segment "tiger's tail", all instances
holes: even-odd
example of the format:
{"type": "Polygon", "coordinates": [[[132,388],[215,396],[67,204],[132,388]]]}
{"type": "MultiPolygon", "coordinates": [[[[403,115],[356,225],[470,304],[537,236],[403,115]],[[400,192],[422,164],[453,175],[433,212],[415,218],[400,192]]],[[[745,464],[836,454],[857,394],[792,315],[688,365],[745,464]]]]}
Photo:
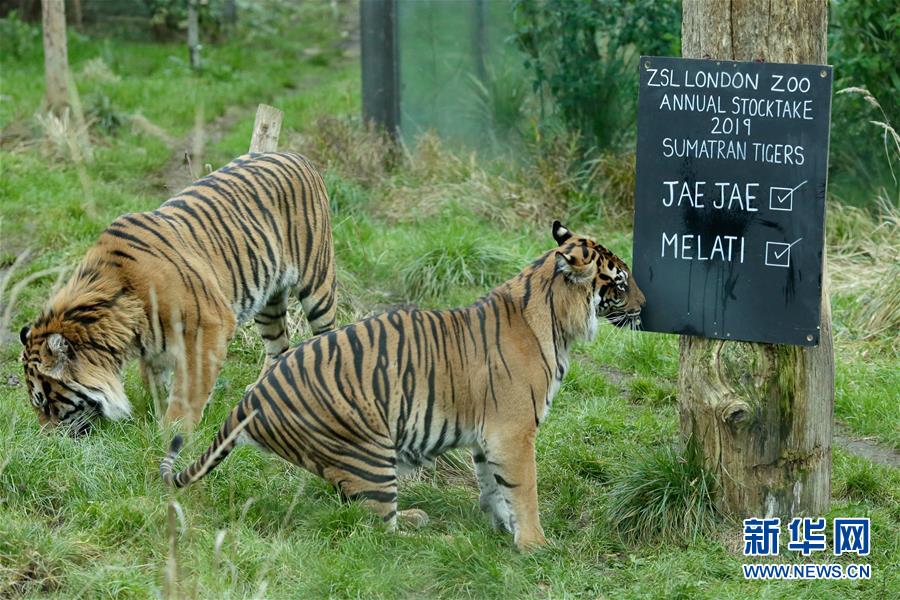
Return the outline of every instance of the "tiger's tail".
{"type": "Polygon", "coordinates": [[[160,473],[165,485],[181,488],[191,484],[202,478],[217,466],[234,448],[238,442],[237,438],[257,412],[253,411],[242,420],[238,420],[243,411],[236,408],[222,426],[212,443],[202,455],[189,466],[180,472],[174,473],[174,464],[183,445],[183,439],[182,435],[176,435],[171,442],[167,455],[160,464],[160,473]]]}

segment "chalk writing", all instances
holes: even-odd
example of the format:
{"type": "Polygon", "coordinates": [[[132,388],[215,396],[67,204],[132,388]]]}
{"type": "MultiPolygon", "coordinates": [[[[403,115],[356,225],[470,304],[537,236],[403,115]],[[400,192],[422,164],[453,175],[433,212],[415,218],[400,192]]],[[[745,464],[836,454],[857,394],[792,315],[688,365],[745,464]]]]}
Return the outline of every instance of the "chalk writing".
{"type": "MultiPolygon", "coordinates": [[[[752,203],[756,199],[755,188],[759,187],[759,183],[745,183],[742,188],[740,184],[728,182],[716,182],[712,183],[717,189],[709,206],[714,209],[743,210],[754,212],[759,211],[752,203]]],[[[661,203],[666,207],[687,205],[696,208],[705,208],[707,205],[704,200],[707,182],[701,181],[688,182],[675,180],[662,182],[667,189],[661,203]]]]}
{"type": "Polygon", "coordinates": [[[662,232],[662,241],[661,258],[666,258],[668,249],[670,257],[676,259],[705,261],[710,260],[733,261],[744,262],[744,254],[745,242],[743,237],[726,235],[714,235],[711,242],[699,234],[681,234],[675,233],[669,234],[662,232]]]}
{"type": "Polygon", "coordinates": [[[818,341],[824,206],[831,88],[830,67],[642,57],[638,117],[637,176],[635,211],[634,273],[648,299],[643,325],[650,330],[732,339],[811,345],[818,341]]]}

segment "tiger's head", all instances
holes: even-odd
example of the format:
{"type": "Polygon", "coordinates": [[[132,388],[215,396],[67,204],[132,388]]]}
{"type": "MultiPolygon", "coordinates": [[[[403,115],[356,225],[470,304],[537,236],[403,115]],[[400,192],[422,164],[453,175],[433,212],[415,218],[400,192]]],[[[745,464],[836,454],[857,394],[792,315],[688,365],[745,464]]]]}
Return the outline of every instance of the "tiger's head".
{"type": "Polygon", "coordinates": [[[556,268],[568,283],[581,286],[589,292],[589,301],[593,314],[587,316],[589,321],[592,316],[598,319],[604,318],[617,327],[628,327],[634,329],[640,326],[640,314],[645,298],[626,264],[608,249],[589,238],[572,232],[558,221],[554,221],[552,228],[553,236],[559,246],[556,252],[556,268]]]}
{"type": "Polygon", "coordinates": [[[135,306],[136,300],[121,289],[115,289],[110,285],[100,285],[90,270],[81,269],[72,280],[54,298],[32,326],[24,326],[20,332],[20,340],[24,348],[21,356],[29,399],[42,426],[64,426],[73,434],[83,433],[90,429],[93,419],[100,416],[116,420],[129,416],[131,408],[122,383],[121,372],[135,337],[133,324],[129,322],[139,307],[135,306]],[[95,278],[87,288],[77,279],[85,277],[95,278]]]}

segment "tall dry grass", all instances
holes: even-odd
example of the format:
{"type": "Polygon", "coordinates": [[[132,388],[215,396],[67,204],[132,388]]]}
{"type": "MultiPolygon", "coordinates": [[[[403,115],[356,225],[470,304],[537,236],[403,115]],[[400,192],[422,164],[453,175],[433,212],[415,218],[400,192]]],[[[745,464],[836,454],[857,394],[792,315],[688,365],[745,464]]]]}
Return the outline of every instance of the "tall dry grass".
{"type": "Polygon", "coordinates": [[[364,124],[359,119],[341,118],[327,115],[318,118],[306,133],[288,136],[286,147],[303,148],[304,153],[321,169],[337,171],[342,177],[367,186],[374,186],[393,173],[399,161],[399,149],[387,133],[371,124],[364,124]]]}
{"type": "Polygon", "coordinates": [[[900,208],[883,197],[878,201],[878,210],[874,212],[833,202],[828,208],[828,257],[832,296],[846,296],[851,299],[849,307],[840,317],[840,322],[852,338],[861,340],[884,339],[896,350],[900,350],[900,208]]]}
{"type": "Polygon", "coordinates": [[[570,216],[576,219],[612,219],[618,224],[629,224],[633,204],[634,154],[605,154],[589,160],[584,157],[577,134],[561,130],[548,133],[535,130],[520,156],[485,160],[476,152],[450,148],[432,132],[423,133],[410,147],[392,140],[383,133],[354,119],[327,117],[318,120],[308,132],[292,138],[287,145],[300,148],[324,171],[364,186],[369,191],[367,210],[390,223],[411,223],[459,208],[491,222],[510,227],[547,220],[548,215],[570,216]]]}
{"type": "Polygon", "coordinates": [[[880,103],[865,88],[851,87],[840,90],[837,94],[858,94],[869,104],[881,113],[883,119],[870,121],[880,137],[893,182],[893,191],[881,186],[876,192],[875,210],[866,210],[835,202],[828,206],[827,230],[829,267],[832,295],[845,295],[851,299],[849,308],[841,316],[840,324],[853,339],[885,341],[896,352],[900,351],[900,187],[898,183],[900,159],[900,135],[889,121],[880,103]]]}

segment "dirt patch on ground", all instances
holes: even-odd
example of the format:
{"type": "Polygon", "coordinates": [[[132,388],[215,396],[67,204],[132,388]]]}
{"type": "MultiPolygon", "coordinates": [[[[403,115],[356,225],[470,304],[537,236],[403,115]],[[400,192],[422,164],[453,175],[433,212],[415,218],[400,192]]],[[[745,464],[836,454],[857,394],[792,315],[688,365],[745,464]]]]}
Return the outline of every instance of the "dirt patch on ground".
{"type": "Polygon", "coordinates": [[[848,453],[865,458],[875,463],[900,469],[900,452],[889,446],[877,442],[874,438],[854,436],[843,422],[836,421],[833,434],[834,442],[844,448],[848,453]]]}
{"type": "Polygon", "coordinates": [[[633,376],[614,367],[606,365],[598,365],[594,364],[593,368],[600,372],[610,384],[624,391],[627,390],[628,384],[633,377],[633,376]]]}

